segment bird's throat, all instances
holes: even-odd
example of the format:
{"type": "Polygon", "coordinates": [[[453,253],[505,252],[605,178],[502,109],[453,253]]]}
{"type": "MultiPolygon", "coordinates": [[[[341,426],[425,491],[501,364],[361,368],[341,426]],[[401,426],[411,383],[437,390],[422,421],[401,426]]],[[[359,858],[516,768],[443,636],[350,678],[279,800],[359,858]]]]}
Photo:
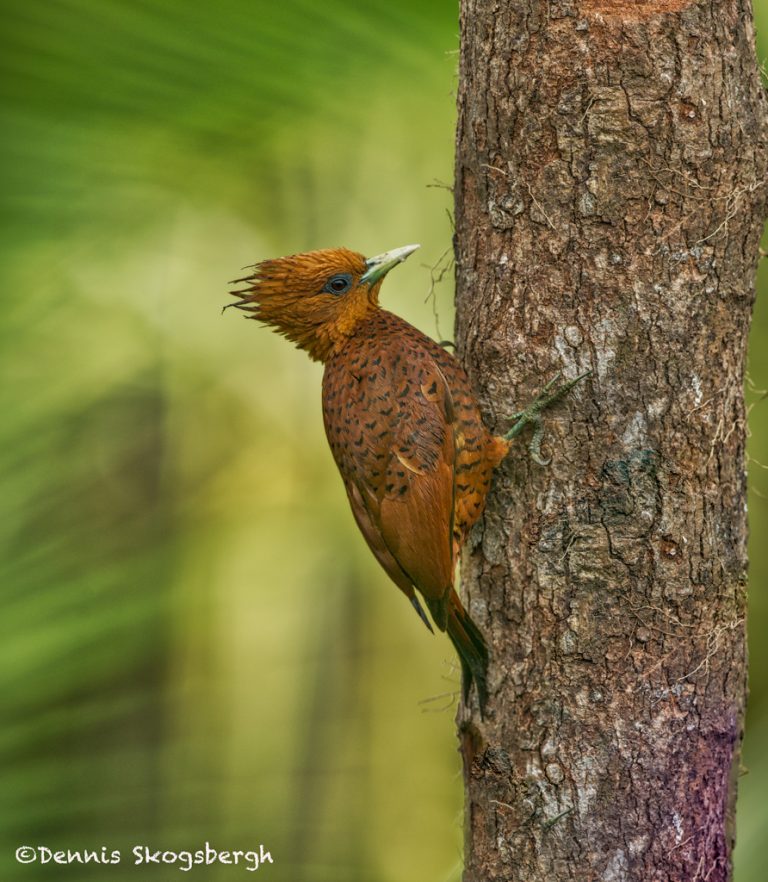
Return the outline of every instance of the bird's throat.
{"type": "Polygon", "coordinates": [[[318,329],[316,343],[309,349],[310,355],[313,359],[325,362],[332,356],[343,350],[349,339],[368,323],[380,309],[378,305],[362,299],[350,305],[336,316],[333,321],[328,322],[318,329]]]}

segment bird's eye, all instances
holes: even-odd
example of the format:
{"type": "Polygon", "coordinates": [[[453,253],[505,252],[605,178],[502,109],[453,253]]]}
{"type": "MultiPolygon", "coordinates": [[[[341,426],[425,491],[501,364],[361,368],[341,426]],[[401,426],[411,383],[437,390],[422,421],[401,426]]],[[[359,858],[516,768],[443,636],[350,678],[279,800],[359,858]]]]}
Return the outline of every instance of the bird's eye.
{"type": "Polygon", "coordinates": [[[351,287],[352,279],[351,274],[336,274],[330,278],[325,286],[324,290],[335,295],[339,295],[345,293],[351,287]]]}

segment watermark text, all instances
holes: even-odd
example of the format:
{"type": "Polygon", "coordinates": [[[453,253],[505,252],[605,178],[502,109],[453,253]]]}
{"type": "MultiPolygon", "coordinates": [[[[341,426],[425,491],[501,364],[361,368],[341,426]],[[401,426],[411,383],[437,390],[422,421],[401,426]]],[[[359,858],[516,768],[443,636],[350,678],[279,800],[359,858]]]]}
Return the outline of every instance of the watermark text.
{"type": "Polygon", "coordinates": [[[204,847],[196,850],[164,850],[144,845],[134,845],[127,856],[118,849],[111,849],[105,846],[98,849],[52,849],[43,845],[21,845],[15,851],[16,862],[23,864],[33,863],[57,865],[84,864],[119,864],[125,861],[137,866],[173,866],[184,872],[189,872],[196,866],[207,866],[218,864],[237,866],[252,872],[264,865],[274,863],[271,854],[261,843],[257,850],[216,850],[207,841],[204,847]]]}

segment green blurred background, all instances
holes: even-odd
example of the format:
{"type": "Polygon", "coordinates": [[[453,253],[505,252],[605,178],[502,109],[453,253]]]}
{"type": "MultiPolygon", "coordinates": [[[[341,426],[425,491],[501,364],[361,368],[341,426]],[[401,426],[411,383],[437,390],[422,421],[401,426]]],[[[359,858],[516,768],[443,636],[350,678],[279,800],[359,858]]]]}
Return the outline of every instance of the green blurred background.
{"type": "MultiPolygon", "coordinates": [[[[17,866],[11,857],[15,846],[197,848],[209,840],[217,849],[268,846],[275,860],[266,876],[287,882],[448,882],[461,876],[462,786],[453,722],[458,675],[447,640],[430,639],[359,538],[323,436],[319,405],[320,368],[274,335],[231,314],[219,316],[227,281],[242,265],[264,257],[342,243],[369,254],[417,240],[424,248],[385,288],[385,302],[434,336],[452,336],[451,272],[428,300],[435,265],[450,246],[450,216],[457,39],[456,5],[419,0],[236,2],[64,0],[38,3],[0,2],[2,274],[2,470],[0,668],[2,704],[0,818],[2,880],[177,878],[178,869],[137,870],[127,858],[117,868],[17,866]]],[[[751,394],[751,696],[738,822],[737,882],[763,882],[768,811],[768,604],[763,589],[768,570],[768,403],[751,394]]],[[[753,388],[768,387],[768,261],[763,261],[750,358],[753,388]]],[[[757,9],[761,60],[768,51],[768,13],[757,9]]],[[[230,879],[240,871],[224,867],[194,872],[206,879],[230,879]]]]}

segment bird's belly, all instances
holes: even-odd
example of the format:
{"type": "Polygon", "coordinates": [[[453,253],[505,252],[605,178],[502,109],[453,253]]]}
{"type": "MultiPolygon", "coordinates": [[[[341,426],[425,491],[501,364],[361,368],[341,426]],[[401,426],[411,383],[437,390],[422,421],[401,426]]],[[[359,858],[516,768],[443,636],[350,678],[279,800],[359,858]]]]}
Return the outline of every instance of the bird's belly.
{"type": "Polygon", "coordinates": [[[469,531],[483,513],[492,478],[493,471],[508,450],[508,445],[490,434],[482,421],[479,410],[472,396],[461,389],[454,393],[459,402],[457,410],[458,429],[457,434],[457,451],[455,469],[455,497],[454,534],[459,545],[463,544],[469,531]]]}

